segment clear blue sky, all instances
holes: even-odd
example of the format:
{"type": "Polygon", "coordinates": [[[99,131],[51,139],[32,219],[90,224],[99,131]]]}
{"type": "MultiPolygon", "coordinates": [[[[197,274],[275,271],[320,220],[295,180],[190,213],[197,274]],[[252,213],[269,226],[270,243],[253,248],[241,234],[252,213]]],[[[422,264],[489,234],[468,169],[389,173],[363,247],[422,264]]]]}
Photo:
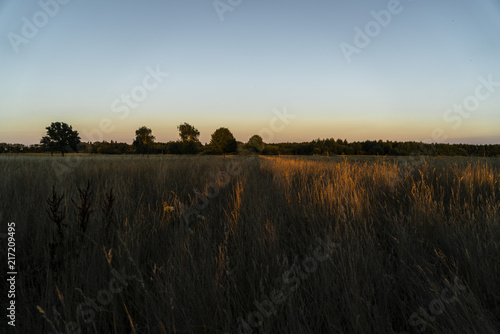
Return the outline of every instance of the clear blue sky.
{"type": "Polygon", "coordinates": [[[143,125],[150,127],[159,142],[178,139],[177,124],[189,122],[200,130],[202,142],[207,142],[215,128],[227,126],[239,141],[243,141],[274,124],[273,141],[307,141],[317,138],[344,138],[349,141],[373,139],[430,141],[436,128],[447,138],[435,137],[441,142],[500,143],[500,3],[495,0],[401,0],[398,6],[391,1],[319,0],[219,0],[219,14],[211,0],[107,0],[71,0],[65,5],[53,0],[43,0],[45,11],[38,1],[3,0],[0,4],[0,142],[38,143],[46,126],[55,121],[67,122],[79,131],[84,141],[96,139],[83,134],[93,130],[102,132],[104,140],[132,141],[135,129],[143,125]],[[146,90],[147,96],[125,114],[121,97],[135,90],[136,95],[146,90]],[[151,90],[141,88],[149,68],[153,70],[158,67],[169,74],[159,85],[150,77],[146,82],[151,90]],[[297,116],[282,128],[280,122],[273,123],[273,109],[297,116]],[[371,11],[390,13],[390,19],[382,15],[378,24],[371,11]],[[372,35],[365,46],[357,28],[372,35]],[[347,44],[358,49],[347,58],[343,50],[347,44]],[[452,108],[469,102],[470,112],[452,108]],[[113,130],[98,129],[103,119],[113,130]],[[494,81],[486,88],[479,78],[487,80],[494,81]]]}

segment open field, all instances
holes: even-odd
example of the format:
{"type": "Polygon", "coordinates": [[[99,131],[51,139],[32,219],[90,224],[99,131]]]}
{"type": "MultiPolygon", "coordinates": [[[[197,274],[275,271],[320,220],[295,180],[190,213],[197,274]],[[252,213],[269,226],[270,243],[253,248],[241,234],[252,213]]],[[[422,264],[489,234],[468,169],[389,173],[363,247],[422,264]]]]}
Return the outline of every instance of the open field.
{"type": "MultiPolygon", "coordinates": [[[[16,258],[16,331],[20,333],[341,333],[500,333],[500,158],[258,157],[170,156],[0,156],[0,214],[5,234],[7,222],[15,222],[16,258]]],[[[3,234],[1,252],[3,264],[7,262],[7,241],[3,234]]]]}

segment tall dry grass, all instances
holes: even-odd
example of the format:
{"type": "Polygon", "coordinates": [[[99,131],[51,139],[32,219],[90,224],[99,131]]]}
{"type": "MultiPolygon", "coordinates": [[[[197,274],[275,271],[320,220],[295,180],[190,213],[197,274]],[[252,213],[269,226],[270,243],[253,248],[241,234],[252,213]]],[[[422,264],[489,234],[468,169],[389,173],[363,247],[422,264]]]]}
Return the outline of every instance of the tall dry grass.
{"type": "Polygon", "coordinates": [[[428,158],[417,161],[383,158],[212,157],[102,156],[82,157],[71,171],[59,179],[51,165],[60,157],[0,156],[0,214],[3,222],[15,221],[17,225],[18,305],[17,333],[79,332],[84,333],[236,333],[240,332],[333,333],[397,333],[401,332],[466,333],[495,333],[500,331],[500,164],[498,159],[428,158]],[[63,243],[58,244],[57,226],[46,212],[53,187],[61,199],[61,210],[65,210],[63,243]],[[92,195],[86,231],[80,228],[82,209],[80,190],[84,190],[88,181],[92,195]],[[308,267],[316,248],[329,240],[336,245],[325,259],[315,261],[316,266],[308,267]],[[286,294],[282,301],[270,304],[277,291],[286,294]],[[111,188],[114,199],[111,210],[109,206],[111,188]]]}

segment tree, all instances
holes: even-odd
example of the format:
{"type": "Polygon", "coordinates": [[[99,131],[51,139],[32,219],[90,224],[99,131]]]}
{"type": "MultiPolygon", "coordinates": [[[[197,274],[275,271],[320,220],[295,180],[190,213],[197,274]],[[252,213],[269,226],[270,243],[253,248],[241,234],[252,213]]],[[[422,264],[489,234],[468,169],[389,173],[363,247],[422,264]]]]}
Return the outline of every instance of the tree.
{"type": "Polygon", "coordinates": [[[133,145],[138,153],[143,153],[141,154],[149,153],[153,147],[155,138],[152,134],[152,130],[146,127],[147,126],[142,126],[137,130],[135,131],[136,137],[134,141],[133,140],[133,145]]]}
{"type": "Polygon", "coordinates": [[[78,132],[73,130],[71,126],[63,122],[53,122],[50,126],[46,127],[47,135],[43,137],[40,142],[44,148],[50,150],[51,154],[55,151],[60,151],[64,158],[64,153],[71,152],[78,152],[78,145],[80,142],[80,138],[78,132]]]}
{"type": "Polygon", "coordinates": [[[254,151],[252,152],[261,154],[265,147],[265,145],[261,136],[259,135],[253,135],[245,146],[245,148],[254,151]]]}
{"type": "Polygon", "coordinates": [[[180,125],[176,128],[179,130],[179,134],[181,139],[181,141],[185,142],[194,141],[199,141],[198,136],[199,138],[200,133],[195,127],[187,123],[185,123],[180,125]]]}
{"type": "Polygon", "coordinates": [[[201,144],[198,138],[200,133],[195,127],[187,123],[183,123],[177,127],[179,131],[179,135],[181,139],[181,153],[193,154],[198,152],[201,148],[201,144]]]}
{"type": "Polygon", "coordinates": [[[221,127],[214,132],[211,136],[210,146],[213,151],[217,153],[231,153],[237,151],[237,143],[233,135],[227,128],[221,127]]]}

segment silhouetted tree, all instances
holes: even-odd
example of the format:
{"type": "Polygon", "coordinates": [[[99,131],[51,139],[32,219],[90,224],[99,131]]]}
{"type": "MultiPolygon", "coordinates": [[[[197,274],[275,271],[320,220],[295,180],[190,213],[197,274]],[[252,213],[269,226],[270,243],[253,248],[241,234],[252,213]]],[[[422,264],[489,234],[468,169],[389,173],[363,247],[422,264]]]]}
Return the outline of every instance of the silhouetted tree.
{"type": "Polygon", "coordinates": [[[40,142],[44,148],[50,150],[51,154],[55,151],[60,151],[64,158],[64,153],[73,152],[78,152],[78,145],[80,141],[79,133],[71,128],[73,127],[63,122],[53,122],[50,126],[46,127],[47,135],[43,137],[40,142]]]}
{"type": "Polygon", "coordinates": [[[265,144],[263,141],[262,137],[258,135],[253,135],[249,140],[245,147],[246,148],[254,152],[255,153],[262,153],[265,148],[265,144]]]}
{"type": "Polygon", "coordinates": [[[146,127],[147,126],[142,126],[142,127],[135,131],[136,137],[134,141],[133,140],[133,145],[135,148],[137,153],[143,153],[141,154],[149,153],[152,149],[154,146],[154,142],[155,138],[152,134],[152,130],[146,127]]]}
{"type": "Polygon", "coordinates": [[[181,141],[182,146],[181,151],[182,153],[193,154],[198,152],[201,148],[201,144],[198,138],[200,133],[195,127],[187,123],[185,123],[178,126],[179,134],[181,141]]]}
{"type": "Polygon", "coordinates": [[[231,153],[237,151],[237,143],[233,135],[227,128],[221,127],[214,132],[211,136],[210,146],[212,151],[216,153],[231,153]]]}
{"type": "Polygon", "coordinates": [[[180,125],[176,128],[179,130],[179,135],[181,139],[183,142],[188,141],[199,141],[198,137],[199,137],[200,133],[195,127],[187,123],[184,123],[180,125]]]}

